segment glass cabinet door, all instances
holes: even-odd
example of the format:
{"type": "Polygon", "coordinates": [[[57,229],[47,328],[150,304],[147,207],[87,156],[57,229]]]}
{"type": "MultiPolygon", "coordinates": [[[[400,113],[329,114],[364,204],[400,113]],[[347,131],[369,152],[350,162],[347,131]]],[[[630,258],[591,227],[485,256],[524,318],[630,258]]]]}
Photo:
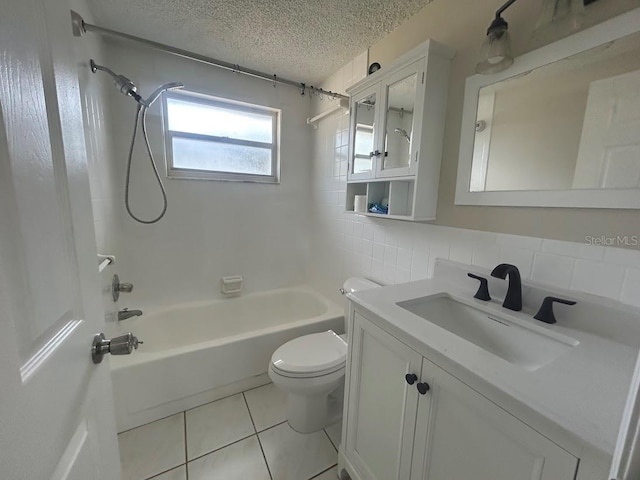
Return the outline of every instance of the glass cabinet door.
{"type": "Polygon", "coordinates": [[[398,176],[414,174],[418,147],[415,118],[420,114],[416,111],[418,104],[418,82],[422,82],[422,70],[419,65],[411,65],[391,78],[386,84],[384,90],[386,94],[386,99],[384,111],[385,125],[383,133],[384,137],[384,151],[380,158],[378,166],[378,176],[398,176]]]}
{"type": "Polygon", "coordinates": [[[377,142],[378,135],[376,131],[377,119],[377,107],[378,93],[376,88],[363,93],[361,97],[354,102],[354,107],[351,130],[352,139],[350,152],[349,167],[349,179],[370,178],[374,176],[376,165],[376,157],[380,154],[377,142]]]}

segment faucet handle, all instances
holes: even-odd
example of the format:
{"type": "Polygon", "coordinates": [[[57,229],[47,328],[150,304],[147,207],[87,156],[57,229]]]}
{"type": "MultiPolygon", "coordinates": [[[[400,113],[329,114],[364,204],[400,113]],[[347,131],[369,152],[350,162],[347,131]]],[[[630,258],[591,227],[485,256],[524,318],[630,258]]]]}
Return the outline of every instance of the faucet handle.
{"type": "Polygon", "coordinates": [[[467,273],[468,277],[475,279],[480,281],[480,284],[474,298],[485,301],[491,300],[488,288],[488,280],[485,278],[471,273],[467,273]]]}
{"type": "Polygon", "coordinates": [[[574,305],[577,303],[574,301],[565,299],[557,297],[549,296],[550,297],[545,297],[541,306],[537,313],[534,316],[534,318],[541,321],[549,324],[553,324],[557,321],[554,314],[553,309],[553,302],[569,305],[574,305]]]}
{"type": "Polygon", "coordinates": [[[130,332],[125,334],[115,337],[110,340],[109,351],[112,355],[127,355],[132,353],[132,351],[138,348],[139,344],[141,344],[144,342],[137,340],[139,339],[130,332]]]}
{"type": "Polygon", "coordinates": [[[119,292],[124,292],[128,293],[132,292],[133,288],[133,284],[128,282],[124,282],[118,284],[117,288],[119,292]]]}

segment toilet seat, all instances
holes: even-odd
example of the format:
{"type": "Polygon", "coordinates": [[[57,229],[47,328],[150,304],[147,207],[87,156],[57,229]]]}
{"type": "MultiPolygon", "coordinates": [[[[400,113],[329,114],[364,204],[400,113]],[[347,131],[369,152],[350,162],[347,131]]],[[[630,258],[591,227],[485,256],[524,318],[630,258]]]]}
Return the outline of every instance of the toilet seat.
{"type": "Polygon", "coordinates": [[[275,351],[271,359],[271,366],[275,373],[283,376],[296,378],[297,377],[307,378],[328,375],[344,368],[346,362],[347,344],[344,339],[331,330],[325,332],[298,337],[284,344],[275,351]]]}

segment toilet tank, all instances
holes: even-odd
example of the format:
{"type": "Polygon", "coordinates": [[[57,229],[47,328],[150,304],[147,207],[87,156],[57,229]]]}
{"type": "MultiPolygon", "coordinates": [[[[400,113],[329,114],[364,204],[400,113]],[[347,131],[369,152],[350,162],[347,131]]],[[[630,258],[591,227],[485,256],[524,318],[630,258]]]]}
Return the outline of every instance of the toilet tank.
{"type": "Polygon", "coordinates": [[[348,322],[348,312],[349,302],[346,296],[349,293],[381,287],[381,285],[368,279],[360,277],[349,277],[344,283],[342,288],[340,291],[344,297],[344,301],[345,333],[349,333],[348,330],[349,327],[348,322]]]}

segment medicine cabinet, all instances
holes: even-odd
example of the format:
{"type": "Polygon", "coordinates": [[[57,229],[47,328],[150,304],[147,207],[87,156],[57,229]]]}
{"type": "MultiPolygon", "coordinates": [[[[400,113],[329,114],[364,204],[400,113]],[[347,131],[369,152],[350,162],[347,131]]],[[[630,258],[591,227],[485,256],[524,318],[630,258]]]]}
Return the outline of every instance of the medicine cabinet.
{"type": "Polygon", "coordinates": [[[389,66],[376,72],[347,90],[350,95],[350,126],[346,211],[354,211],[354,195],[367,195],[367,211],[358,214],[406,220],[435,220],[450,64],[454,52],[449,48],[430,39],[398,58],[389,66]],[[369,213],[369,206],[377,203],[389,208],[387,214],[369,213]]]}

